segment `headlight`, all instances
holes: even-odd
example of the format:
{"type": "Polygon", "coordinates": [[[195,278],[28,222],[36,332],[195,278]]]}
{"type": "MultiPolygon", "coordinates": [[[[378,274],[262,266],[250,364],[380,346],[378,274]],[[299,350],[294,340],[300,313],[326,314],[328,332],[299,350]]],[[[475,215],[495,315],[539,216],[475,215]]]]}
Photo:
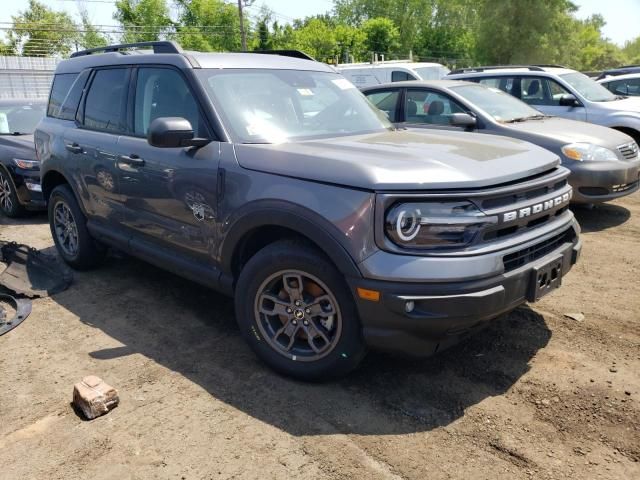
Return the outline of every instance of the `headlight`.
{"type": "Polygon", "coordinates": [[[389,239],[399,246],[411,248],[441,248],[454,246],[458,247],[467,245],[472,243],[479,232],[486,226],[490,224],[496,224],[498,220],[495,216],[488,217],[469,201],[450,201],[448,202],[428,202],[396,204],[387,212],[385,222],[385,230],[389,239]]]}
{"type": "Polygon", "coordinates": [[[23,159],[13,158],[13,161],[15,165],[22,169],[28,170],[31,169],[35,169],[39,167],[40,163],[38,160],[27,160],[23,159]]]}
{"type": "Polygon", "coordinates": [[[619,160],[615,152],[607,148],[588,143],[574,143],[562,147],[562,151],[565,156],[570,159],[580,161],[604,161],[619,160]]]}

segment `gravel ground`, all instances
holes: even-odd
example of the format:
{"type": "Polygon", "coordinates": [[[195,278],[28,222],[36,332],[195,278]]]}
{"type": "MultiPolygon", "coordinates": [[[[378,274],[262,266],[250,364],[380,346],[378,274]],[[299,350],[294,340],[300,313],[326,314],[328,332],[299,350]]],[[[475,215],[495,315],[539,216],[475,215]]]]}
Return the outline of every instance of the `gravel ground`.
{"type": "MultiPolygon", "coordinates": [[[[0,478],[5,479],[125,479],[129,478],[242,479],[464,479],[640,479],[640,194],[591,210],[575,210],[584,231],[582,260],[564,280],[563,288],[534,305],[522,307],[469,340],[433,358],[416,360],[371,353],[357,372],[338,382],[316,385],[299,383],[278,376],[260,364],[240,338],[229,299],[134,259],[114,254],[100,270],[75,275],[75,284],[66,292],[34,302],[33,313],[23,324],[0,339],[0,478]],[[91,423],[78,418],[70,404],[73,384],[89,373],[100,376],[120,390],[121,406],[91,423]],[[566,318],[565,313],[584,313],[583,321],[566,318]]],[[[17,221],[0,218],[0,239],[21,241],[43,249],[53,245],[44,214],[17,221]]]]}

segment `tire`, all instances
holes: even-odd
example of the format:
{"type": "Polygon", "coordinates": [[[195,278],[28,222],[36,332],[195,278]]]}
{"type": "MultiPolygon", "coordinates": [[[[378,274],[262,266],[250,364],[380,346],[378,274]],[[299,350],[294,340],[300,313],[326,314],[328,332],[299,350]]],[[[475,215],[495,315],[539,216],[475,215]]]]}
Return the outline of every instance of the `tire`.
{"type": "Polygon", "coordinates": [[[242,270],[237,283],[235,299],[236,318],[244,338],[262,361],[281,374],[305,381],[319,381],[344,376],[359,365],[366,352],[356,306],[343,276],[319,251],[306,245],[287,241],[279,241],[262,249],[249,260],[242,270]],[[300,304],[296,306],[295,298],[300,299],[300,304]],[[297,287],[303,284],[302,293],[297,287]]]}
{"type": "Polygon", "coordinates": [[[58,253],[68,265],[77,270],[89,270],[99,265],[104,258],[106,251],[104,247],[96,242],[91,236],[86,226],[86,218],[80,208],[72,191],[68,185],[59,185],[51,193],[48,204],[48,214],[51,231],[58,253]]]}
{"type": "Polygon", "coordinates": [[[6,171],[0,168],[0,210],[6,217],[15,218],[24,215],[26,211],[22,205],[19,202],[15,188],[13,183],[6,171]]]}

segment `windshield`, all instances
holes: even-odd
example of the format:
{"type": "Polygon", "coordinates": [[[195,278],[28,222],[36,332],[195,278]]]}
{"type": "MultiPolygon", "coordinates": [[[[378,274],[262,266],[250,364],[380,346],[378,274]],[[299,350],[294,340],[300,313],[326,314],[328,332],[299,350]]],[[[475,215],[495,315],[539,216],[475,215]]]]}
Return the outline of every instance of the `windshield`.
{"type": "Polygon", "coordinates": [[[42,104],[34,103],[34,104],[22,102],[2,102],[0,105],[0,134],[8,135],[11,134],[33,134],[38,123],[44,116],[46,107],[42,104]]]}
{"type": "Polygon", "coordinates": [[[225,123],[242,143],[279,143],[296,140],[358,134],[393,128],[385,115],[377,109],[347,80],[339,74],[322,72],[287,70],[235,69],[224,70],[205,69],[196,71],[225,123]]]}
{"type": "Polygon", "coordinates": [[[449,69],[443,66],[433,66],[429,67],[412,68],[419,75],[422,80],[437,80],[441,79],[451,71],[449,69]]]}
{"type": "Polygon", "coordinates": [[[534,109],[525,103],[501,90],[494,88],[490,88],[479,85],[462,85],[449,88],[454,92],[462,97],[471,104],[479,108],[499,122],[507,122],[543,115],[539,111],[534,109]]]}
{"type": "Polygon", "coordinates": [[[582,73],[575,72],[561,75],[559,76],[570,85],[586,99],[590,101],[597,102],[613,101],[618,98],[604,87],[582,73]]]}

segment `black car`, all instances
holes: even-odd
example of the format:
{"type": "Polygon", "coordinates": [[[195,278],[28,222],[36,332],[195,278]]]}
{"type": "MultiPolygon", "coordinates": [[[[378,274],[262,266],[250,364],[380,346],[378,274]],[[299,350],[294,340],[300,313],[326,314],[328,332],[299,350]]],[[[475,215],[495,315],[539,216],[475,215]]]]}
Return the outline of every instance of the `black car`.
{"type": "Polygon", "coordinates": [[[595,80],[600,80],[608,77],[615,76],[625,75],[635,73],[640,73],[640,65],[629,65],[613,69],[607,70],[603,72],[595,80]]]}
{"type": "Polygon", "coordinates": [[[45,102],[36,100],[20,99],[2,99],[0,103],[0,211],[7,216],[16,217],[28,210],[39,210],[45,208],[45,202],[41,191],[39,162],[36,156],[33,133],[40,120],[45,116],[45,102]]]}

